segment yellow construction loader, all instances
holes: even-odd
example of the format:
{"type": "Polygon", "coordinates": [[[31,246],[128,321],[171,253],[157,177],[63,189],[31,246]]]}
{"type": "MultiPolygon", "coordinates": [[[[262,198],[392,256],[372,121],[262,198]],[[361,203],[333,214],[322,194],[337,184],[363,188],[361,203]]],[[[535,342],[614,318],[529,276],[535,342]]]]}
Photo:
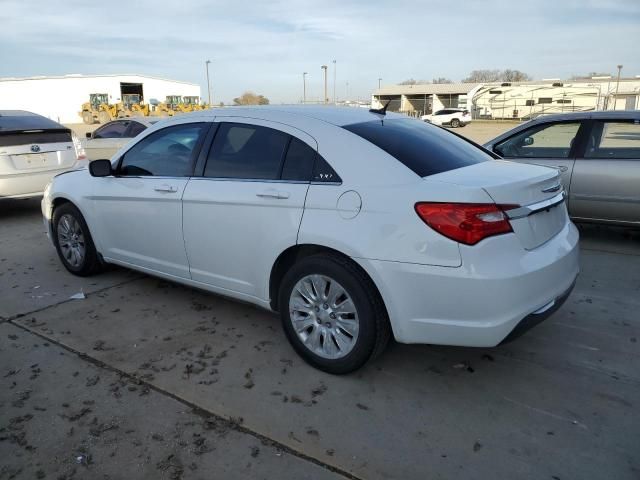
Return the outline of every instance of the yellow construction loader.
{"type": "Polygon", "coordinates": [[[96,122],[101,123],[105,123],[116,118],[123,115],[123,107],[122,103],[119,103],[111,105],[108,100],[108,94],[104,93],[92,93],[88,102],[82,104],[82,109],[79,114],[85,124],[92,124],[96,122]]]}
{"type": "Polygon", "coordinates": [[[149,114],[149,116],[172,116],[176,113],[165,103],[160,102],[157,100],[152,98],[149,103],[150,103],[151,107],[149,114]]]}
{"type": "Polygon", "coordinates": [[[199,111],[204,109],[200,104],[200,97],[196,96],[184,96],[182,106],[181,108],[183,112],[188,113],[186,112],[199,111]]]}
{"type": "Polygon", "coordinates": [[[141,102],[140,95],[136,94],[122,94],[122,102],[124,106],[124,116],[128,117],[135,116],[149,116],[149,106],[141,102]]]}

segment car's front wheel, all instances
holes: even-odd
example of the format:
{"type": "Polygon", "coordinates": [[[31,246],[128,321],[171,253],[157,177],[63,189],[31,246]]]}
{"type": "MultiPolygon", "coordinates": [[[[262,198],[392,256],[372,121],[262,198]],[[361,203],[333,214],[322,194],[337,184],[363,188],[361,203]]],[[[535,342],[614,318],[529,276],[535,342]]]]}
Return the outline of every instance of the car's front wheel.
{"type": "Polygon", "coordinates": [[[284,277],[280,290],[279,303],[283,328],[294,349],[310,364],[329,373],[344,374],[356,370],[383,351],[390,337],[390,328],[385,307],[373,283],[351,260],[333,254],[321,254],[307,257],[296,263],[284,277]]]}
{"type": "Polygon", "coordinates": [[[102,266],[87,225],[80,211],[72,203],[66,203],[54,209],[53,218],[53,237],[55,246],[60,259],[67,270],[72,273],[79,276],[87,276],[99,272],[102,266]]]}

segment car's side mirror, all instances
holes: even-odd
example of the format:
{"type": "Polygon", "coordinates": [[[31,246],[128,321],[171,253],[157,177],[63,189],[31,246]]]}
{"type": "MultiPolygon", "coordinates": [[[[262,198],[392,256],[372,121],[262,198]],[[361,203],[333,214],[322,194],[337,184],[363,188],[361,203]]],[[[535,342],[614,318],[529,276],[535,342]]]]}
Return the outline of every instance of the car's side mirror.
{"type": "Polygon", "coordinates": [[[526,146],[530,146],[534,144],[534,140],[533,137],[526,137],[524,140],[523,145],[526,146]]]}
{"type": "Polygon", "coordinates": [[[87,139],[91,139],[92,137],[92,132],[86,132],[85,136],[86,136],[87,139]]]}
{"type": "Polygon", "coordinates": [[[99,160],[94,160],[89,163],[89,171],[92,177],[104,177],[113,175],[113,169],[110,160],[103,159],[99,160]]]}

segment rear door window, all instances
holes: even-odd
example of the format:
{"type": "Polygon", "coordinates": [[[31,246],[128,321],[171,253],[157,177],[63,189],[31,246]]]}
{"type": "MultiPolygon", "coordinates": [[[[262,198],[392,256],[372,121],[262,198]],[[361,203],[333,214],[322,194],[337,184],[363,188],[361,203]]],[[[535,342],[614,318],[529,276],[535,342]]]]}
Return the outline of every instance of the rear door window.
{"type": "Polygon", "coordinates": [[[222,122],[216,134],[207,161],[204,172],[204,177],[215,178],[259,179],[272,180],[279,179],[283,158],[290,136],[283,132],[270,128],[256,125],[222,122]]]}
{"type": "Polygon", "coordinates": [[[444,130],[413,119],[387,119],[383,121],[377,120],[343,126],[347,130],[374,144],[395,158],[418,175],[424,177],[460,168],[493,159],[491,155],[472,143],[444,130]]]}
{"type": "Polygon", "coordinates": [[[589,137],[587,147],[585,153],[585,158],[610,159],[640,159],[640,122],[600,121],[596,121],[589,137]]]}
{"type": "Polygon", "coordinates": [[[138,122],[134,121],[132,121],[124,135],[124,137],[128,138],[132,138],[135,137],[142,132],[147,128],[146,126],[138,122]]]}

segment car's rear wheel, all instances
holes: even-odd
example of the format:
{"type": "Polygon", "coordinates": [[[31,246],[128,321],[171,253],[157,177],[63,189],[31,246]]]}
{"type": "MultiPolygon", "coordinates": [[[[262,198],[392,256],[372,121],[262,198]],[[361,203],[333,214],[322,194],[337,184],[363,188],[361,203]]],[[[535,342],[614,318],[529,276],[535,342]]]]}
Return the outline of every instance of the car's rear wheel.
{"type": "Polygon", "coordinates": [[[453,118],[450,123],[452,128],[458,128],[460,126],[460,122],[459,119],[453,118]]]}
{"type": "Polygon", "coordinates": [[[283,279],[280,290],[279,303],[283,328],[294,349],[311,365],[329,373],[344,374],[357,369],[382,352],[390,337],[390,329],[386,311],[378,292],[369,278],[351,260],[332,254],[319,254],[304,258],[292,266],[283,279]]]}
{"type": "Polygon", "coordinates": [[[80,211],[73,205],[68,202],[54,209],[53,220],[53,236],[56,249],[60,259],[67,270],[72,273],[79,276],[87,276],[99,272],[102,266],[87,225],[80,211]]]}

